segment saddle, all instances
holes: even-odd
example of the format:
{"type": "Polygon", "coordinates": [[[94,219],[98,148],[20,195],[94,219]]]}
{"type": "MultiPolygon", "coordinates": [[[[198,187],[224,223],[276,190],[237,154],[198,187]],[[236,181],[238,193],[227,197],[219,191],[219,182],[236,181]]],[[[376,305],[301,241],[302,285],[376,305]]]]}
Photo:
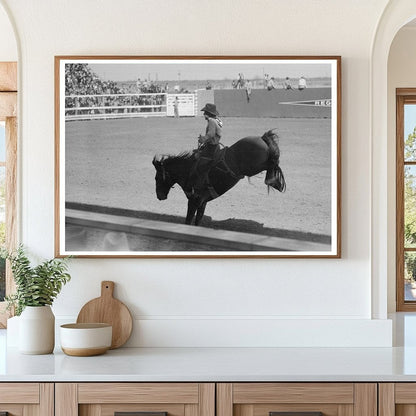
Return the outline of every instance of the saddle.
{"type": "MultiPolygon", "coordinates": [[[[214,170],[218,170],[236,179],[242,179],[245,175],[238,175],[230,168],[226,162],[225,157],[228,147],[223,147],[215,152],[213,159],[204,156],[203,151],[199,149],[194,151],[195,159],[195,163],[192,171],[196,172],[198,164],[204,160],[208,160],[211,161],[210,165],[208,169],[203,176],[205,176],[204,181],[205,185],[198,192],[207,192],[214,199],[219,196],[212,184],[211,184],[209,176],[209,172],[214,170]]],[[[194,187],[192,191],[195,191],[194,187]]]]}
{"type": "MultiPolygon", "coordinates": [[[[229,148],[225,146],[224,147],[217,149],[212,160],[212,167],[216,166],[222,159],[224,159],[226,151],[229,148]]],[[[194,151],[194,155],[196,160],[196,164],[200,159],[209,159],[203,155],[203,147],[200,148],[195,150],[194,151]]]]}
{"type": "MultiPolygon", "coordinates": [[[[226,173],[233,177],[233,178],[240,179],[244,178],[244,175],[237,175],[228,165],[225,158],[228,148],[227,146],[223,146],[223,147],[216,151],[210,167],[208,171],[209,172],[215,169],[219,170],[224,173],[226,173]]],[[[198,163],[200,159],[211,159],[204,156],[202,150],[198,149],[194,151],[195,155],[195,167],[198,163]]]]}

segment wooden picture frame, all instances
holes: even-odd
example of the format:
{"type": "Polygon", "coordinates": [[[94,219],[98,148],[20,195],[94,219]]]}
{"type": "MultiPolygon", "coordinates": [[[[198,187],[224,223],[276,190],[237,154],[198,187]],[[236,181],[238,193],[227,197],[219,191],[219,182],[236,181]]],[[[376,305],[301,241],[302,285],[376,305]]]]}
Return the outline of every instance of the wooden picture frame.
{"type": "Polygon", "coordinates": [[[337,56],[149,56],[55,56],[55,256],[103,257],[275,258],[340,258],[341,249],[341,58],[337,56]],[[225,153],[216,144],[219,140],[220,144],[231,149],[225,153]],[[183,223],[191,221],[202,221],[198,226],[183,223]],[[198,148],[198,142],[205,142],[202,150],[198,148]],[[205,213],[202,205],[207,201],[205,213]]]}

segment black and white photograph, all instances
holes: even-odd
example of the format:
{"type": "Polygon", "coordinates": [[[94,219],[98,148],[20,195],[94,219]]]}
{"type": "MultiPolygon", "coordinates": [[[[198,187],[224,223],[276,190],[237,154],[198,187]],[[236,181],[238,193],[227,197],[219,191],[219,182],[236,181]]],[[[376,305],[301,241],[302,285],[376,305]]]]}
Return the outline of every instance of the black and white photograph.
{"type": "Polygon", "coordinates": [[[56,256],[101,257],[340,257],[340,96],[340,57],[78,57],[56,56],[55,60],[56,182],[56,256]]]}

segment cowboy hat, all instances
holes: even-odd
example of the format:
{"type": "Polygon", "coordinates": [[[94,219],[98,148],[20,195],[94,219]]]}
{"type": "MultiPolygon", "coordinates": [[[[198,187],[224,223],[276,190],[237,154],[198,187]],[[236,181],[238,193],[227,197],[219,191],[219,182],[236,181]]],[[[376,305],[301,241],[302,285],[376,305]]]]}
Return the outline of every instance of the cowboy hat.
{"type": "Polygon", "coordinates": [[[218,110],[217,112],[215,104],[209,103],[208,103],[200,110],[206,112],[212,115],[217,116],[219,115],[218,110]]]}

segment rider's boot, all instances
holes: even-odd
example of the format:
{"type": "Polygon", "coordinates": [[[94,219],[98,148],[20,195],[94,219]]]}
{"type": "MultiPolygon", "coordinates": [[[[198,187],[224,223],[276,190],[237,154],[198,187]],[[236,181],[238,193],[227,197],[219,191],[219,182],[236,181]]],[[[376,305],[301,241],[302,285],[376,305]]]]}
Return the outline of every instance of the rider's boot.
{"type": "Polygon", "coordinates": [[[198,161],[196,165],[192,170],[190,174],[189,180],[192,185],[193,193],[202,193],[200,192],[210,186],[208,174],[212,166],[212,159],[203,158],[198,161]]]}

